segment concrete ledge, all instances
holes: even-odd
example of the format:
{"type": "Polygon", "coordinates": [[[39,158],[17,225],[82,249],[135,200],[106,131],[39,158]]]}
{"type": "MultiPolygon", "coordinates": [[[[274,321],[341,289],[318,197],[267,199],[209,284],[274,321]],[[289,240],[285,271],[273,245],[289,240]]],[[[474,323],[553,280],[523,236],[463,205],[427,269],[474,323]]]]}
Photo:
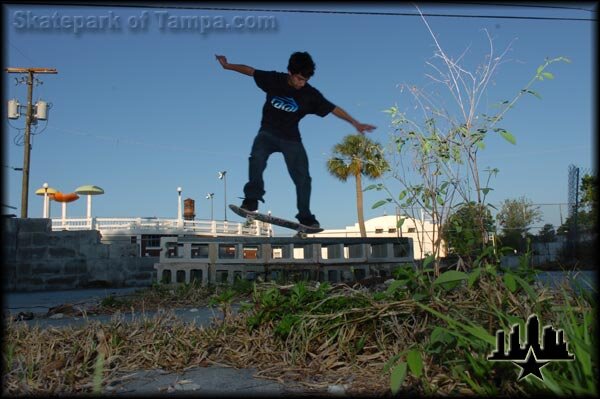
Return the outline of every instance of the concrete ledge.
{"type": "Polygon", "coordinates": [[[302,278],[329,282],[349,281],[376,276],[389,276],[393,269],[402,264],[413,264],[412,240],[408,238],[306,238],[226,237],[207,238],[203,237],[162,237],[161,242],[161,250],[160,261],[154,265],[157,273],[157,281],[167,283],[189,283],[194,280],[199,280],[203,285],[218,283],[233,283],[236,278],[249,279],[257,275],[263,276],[264,280],[277,279],[302,278]]]}
{"type": "Polygon", "coordinates": [[[26,219],[16,218],[12,218],[10,219],[5,219],[10,221],[9,224],[14,224],[14,226],[9,227],[8,230],[12,229],[16,229],[20,232],[27,232],[25,233],[38,232],[43,233],[50,232],[52,228],[52,224],[51,219],[37,218],[30,218],[26,219]]]}
{"type": "Polygon", "coordinates": [[[95,230],[79,231],[51,231],[51,219],[34,219],[4,218],[3,225],[4,229],[2,242],[4,258],[3,289],[10,291],[29,291],[85,288],[91,284],[118,287],[126,286],[130,284],[134,286],[150,286],[156,277],[153,265],[157,258],[141,258],[137,256],[137,246],[128,242],[116,243],[111,253],[112,244],[101,243],[99,232],[95,230]]]}

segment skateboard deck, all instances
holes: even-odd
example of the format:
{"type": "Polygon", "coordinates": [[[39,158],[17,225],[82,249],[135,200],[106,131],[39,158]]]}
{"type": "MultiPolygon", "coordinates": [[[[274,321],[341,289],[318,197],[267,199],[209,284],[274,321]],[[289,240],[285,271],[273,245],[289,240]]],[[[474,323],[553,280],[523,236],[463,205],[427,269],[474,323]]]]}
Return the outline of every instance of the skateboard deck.
{"type": "Polygon", "coordinates": [[[229,207],[234,213],[249,220],[257,220],[297,231],[297,236],[303,237],[307,234],[315,234],[323,231],[324,229],[320,228],[316,228],[304,225],[297,222],[273,216],[256,212],[250,212],[230,203],[229,207]]]}

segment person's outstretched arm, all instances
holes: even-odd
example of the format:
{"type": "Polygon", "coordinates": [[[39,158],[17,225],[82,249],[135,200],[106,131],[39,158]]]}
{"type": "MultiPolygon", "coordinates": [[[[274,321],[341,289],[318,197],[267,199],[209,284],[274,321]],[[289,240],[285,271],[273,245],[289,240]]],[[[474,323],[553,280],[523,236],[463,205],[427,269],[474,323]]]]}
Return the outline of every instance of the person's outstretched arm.
{"type": "Polygon", "coordinates": [[[369,132],[375,129],[376,127],[372,125],[368,124],[361,123],[357,121],[353,118],[344,110],[337,106],[333,109],[332,113],[336,116],[348,122],[354,126],[360,134],[364,134],[365,132],[369,132]]]}
{"type": "Polygon", "coordinates": [[[222,55],[216,55],[216,58],[223,68],[228,70],[232,70],[249,76],[253,76],[254,74],[254,68],[245,65],[239,64],[232,64],[228,63],[226,57],[222,55]]]}

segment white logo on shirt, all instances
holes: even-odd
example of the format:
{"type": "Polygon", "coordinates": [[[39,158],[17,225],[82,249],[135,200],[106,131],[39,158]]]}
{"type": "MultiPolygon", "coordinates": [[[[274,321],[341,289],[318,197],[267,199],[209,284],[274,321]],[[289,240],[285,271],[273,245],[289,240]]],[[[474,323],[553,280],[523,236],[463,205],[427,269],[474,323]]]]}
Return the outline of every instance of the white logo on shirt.
{"type": "Polygon", "coordinates": [[[283,111],[290,112],[296,112],[299,108],[297,104],[294,99],[295,98],[289,97],[280,97],[274,96],[271,101],[271,105],[275,108],[283,111]]]}

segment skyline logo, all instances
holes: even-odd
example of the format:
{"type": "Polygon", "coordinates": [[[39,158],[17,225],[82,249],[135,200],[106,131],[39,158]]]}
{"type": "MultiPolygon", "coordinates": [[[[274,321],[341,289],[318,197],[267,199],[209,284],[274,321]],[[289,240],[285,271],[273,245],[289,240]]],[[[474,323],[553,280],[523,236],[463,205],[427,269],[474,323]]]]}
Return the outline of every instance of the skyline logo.
{"type": "Polygon", "coordinates": [[[499,329],[496,334],[496,349],[486,358],[490,361],[509,361],[521,368],[518,380],[518,382],[530,375],[532,375],[543,381],[542,368],[552,361],[573,361],[575,356],[569,353],[565,339],[563,329],[556,330],[550,325],[544,326],[541,336],[542,341],[540,345],[540,338],[539,321],[537,315],[533,314],[528,317],[527,323],[525,339],[522,344],[519,324],[513,325],[511,333],[509,335],[508,352],[505,351],[505,331],[499,329]]]}
{"type": "Polygon", "coordinates": [[[271,101],[271,105],[275,108],[283,111],[290,112],[296,112],[299,107],[293,97],[282,97],[274,96],[271,101]]]}

